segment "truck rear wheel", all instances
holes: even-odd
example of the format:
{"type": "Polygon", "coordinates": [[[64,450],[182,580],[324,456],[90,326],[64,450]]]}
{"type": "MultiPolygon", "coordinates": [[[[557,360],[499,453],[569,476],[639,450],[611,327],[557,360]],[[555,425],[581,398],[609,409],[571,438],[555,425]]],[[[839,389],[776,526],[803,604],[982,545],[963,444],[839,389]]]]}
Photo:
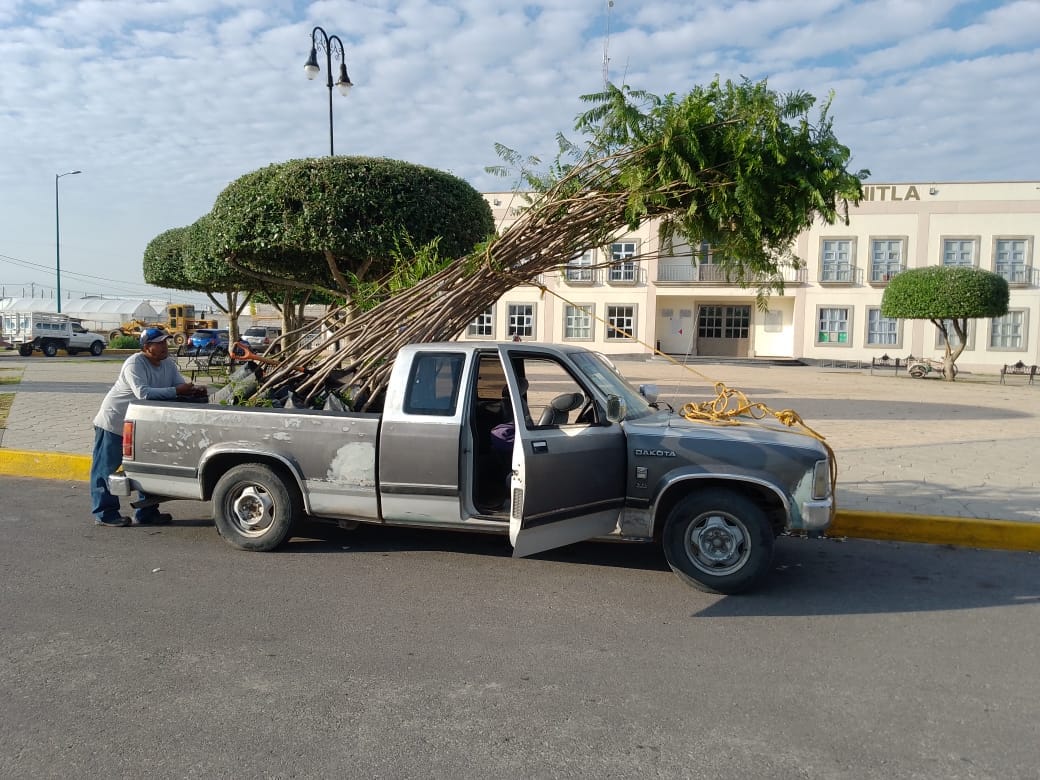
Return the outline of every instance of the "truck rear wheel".
{"type": "Polygon", "coordinates": [[[52,341],[44,341],[41,347],[42,352],[47,357],[52,357],[56,356],[58,349],[58,345],[52,341]]]}
{"type": "Polygon", "coordinates": [[[19,346],[18,350],[19,354],[23,357],[28,357],[32,355],[33,349],[33,345],[28,343],[24,343],[19,346]]]}
{"type": "Polygon", "coordinates": [[[216,485],[213,496],[214,518],[217,529],[223,538],[238,549],[253,551],[271,551],[289,539],[296,519],[302,515],[302,504],[295,485],[287,485],[283,477],[268,465],[255,463],[236,466],[223,475],[216,485]]]}
{"type": "Polygon", "coordinates": [[[768,573],[772,561],[774,534],[767,516],[763,509],[744,496],[729,490],[716,488],[690,494],[679,502],[670,512],[665,524],[662,541],[665,556],[672,570],[688,584],[705,591],[724,594],[735,594],[749,590],[768,573]]]}

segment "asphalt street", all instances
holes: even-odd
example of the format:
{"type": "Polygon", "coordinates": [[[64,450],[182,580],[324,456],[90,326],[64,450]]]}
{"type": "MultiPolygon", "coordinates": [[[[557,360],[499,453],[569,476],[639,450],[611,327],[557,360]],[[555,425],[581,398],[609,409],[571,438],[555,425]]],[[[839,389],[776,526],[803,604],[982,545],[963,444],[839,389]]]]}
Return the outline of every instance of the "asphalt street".
{"type": "Polygon", "coordinates": [[[170,502],[176,522],[167,528],[99,529],[84,521],[85,484],[0,477],[3,585],[0,680],[0,777],[375,777],[1036,778],[1040,731],[1040,676],[1036,672],[1036,639],[1040,634],[1040,581],[1035,554],[868,541],[780,539],[773,573],[760,592],[742,597],[709,596],[682,585],[652,548],[590,542],[531,559],[514,560],[499,537],[370,528],[354,532],[310,528],[280,553],[238,553],[217,536],[204,503],[170,502]]]}

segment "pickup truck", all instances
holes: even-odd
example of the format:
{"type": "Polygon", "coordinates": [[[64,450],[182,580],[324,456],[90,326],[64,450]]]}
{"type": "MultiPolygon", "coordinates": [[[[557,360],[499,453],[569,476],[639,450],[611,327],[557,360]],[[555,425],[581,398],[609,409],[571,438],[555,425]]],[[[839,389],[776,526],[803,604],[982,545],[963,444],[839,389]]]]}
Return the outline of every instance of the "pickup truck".
{"type": "Polygon", "coordinates": [[[28,313],[5,314],[3,318],[4,331],[13,345],[23,357],[29,357],[36,349],[48,357],[54,357],[60,349],[65,349],[69,355],[74,355],[81,351],[88,351],[95,356],[101,355],[106,345],[105,337],[100,334],[89,331],[79,323],[70,319],[67,315],[51,313],[32,312],[28,313]]]}
{"type": "Polygon", "coordinates": [[[770,571],[775,537],[786,531],[821,535],[833,519],[831,462],[825,445],[814,438],[759,425],[729,426],[690,421],[655,402],[656,387],[634,388],[605,356],[576,346],[529,343],[448,343],[409,344],[397,354],[379,413],[144,401],[130,403],[123,433],[123,472],[108,479],[113,494],[128,496],[136,489],[153,498],[211,500],[217,531],[237,549],[268,551],[283,545],[303,518],[328,521],[349,529],[363,523],[497,533],[510,538],[514,556],[527,556],[592,537],[660,544],[671,569],[687,583],[704,590],[728,594],[750,590],[770,571]]]}

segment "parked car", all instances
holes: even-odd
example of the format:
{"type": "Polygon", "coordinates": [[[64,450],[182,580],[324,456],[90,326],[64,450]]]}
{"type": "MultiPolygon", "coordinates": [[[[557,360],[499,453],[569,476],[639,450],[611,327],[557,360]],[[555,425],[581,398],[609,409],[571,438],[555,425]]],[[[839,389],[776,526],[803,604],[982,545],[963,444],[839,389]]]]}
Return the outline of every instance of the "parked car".
{"type": "Polygon", "coordinates": [[[219,347],[227,349],[229,342],[229,331],[226,329],[196,329],[191,336],[191,343],[193,347],[201,349],[211,349],[219,347]]]}
{"type": "Polygon", "coordinates": [[[279,327],[263,326],[251,326],[244,331],[242,340],[246,342],[253,350],[266,351],[273,342],[282,335],[282,329],[279,327]]]}

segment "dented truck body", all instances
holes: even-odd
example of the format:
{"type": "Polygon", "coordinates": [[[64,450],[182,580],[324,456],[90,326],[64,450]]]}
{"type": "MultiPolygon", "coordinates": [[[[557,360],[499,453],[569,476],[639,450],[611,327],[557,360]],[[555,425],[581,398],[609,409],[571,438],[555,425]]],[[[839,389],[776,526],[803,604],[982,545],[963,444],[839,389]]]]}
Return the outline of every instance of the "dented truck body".
{"type": "Polygon", "coordinates": [[[528,555],[584,539],[599,538],[660,543],[675,573],[695,587],[722,593],[737,593],[755,586],[768,571],[775,537],[784,531],[824,532],[833,517],[829,454],[817,439],[759,426],[717,426],[691,422],[653,403],[653,393],[631,387],[604,356],[576,347],[509,342],[420,344],[404,348],[396,359],[381,413],[366,413],[151,402],[131,403],[124,435],[124,474],[109,479],[114,493],[128,495],[136,488],[154,497],[212,500],[218,531],[241,549],[268,550],[283,544],[303,517],[351,525],[360,522],[497,533],[508,536],[517,556],[528,555]]]}

